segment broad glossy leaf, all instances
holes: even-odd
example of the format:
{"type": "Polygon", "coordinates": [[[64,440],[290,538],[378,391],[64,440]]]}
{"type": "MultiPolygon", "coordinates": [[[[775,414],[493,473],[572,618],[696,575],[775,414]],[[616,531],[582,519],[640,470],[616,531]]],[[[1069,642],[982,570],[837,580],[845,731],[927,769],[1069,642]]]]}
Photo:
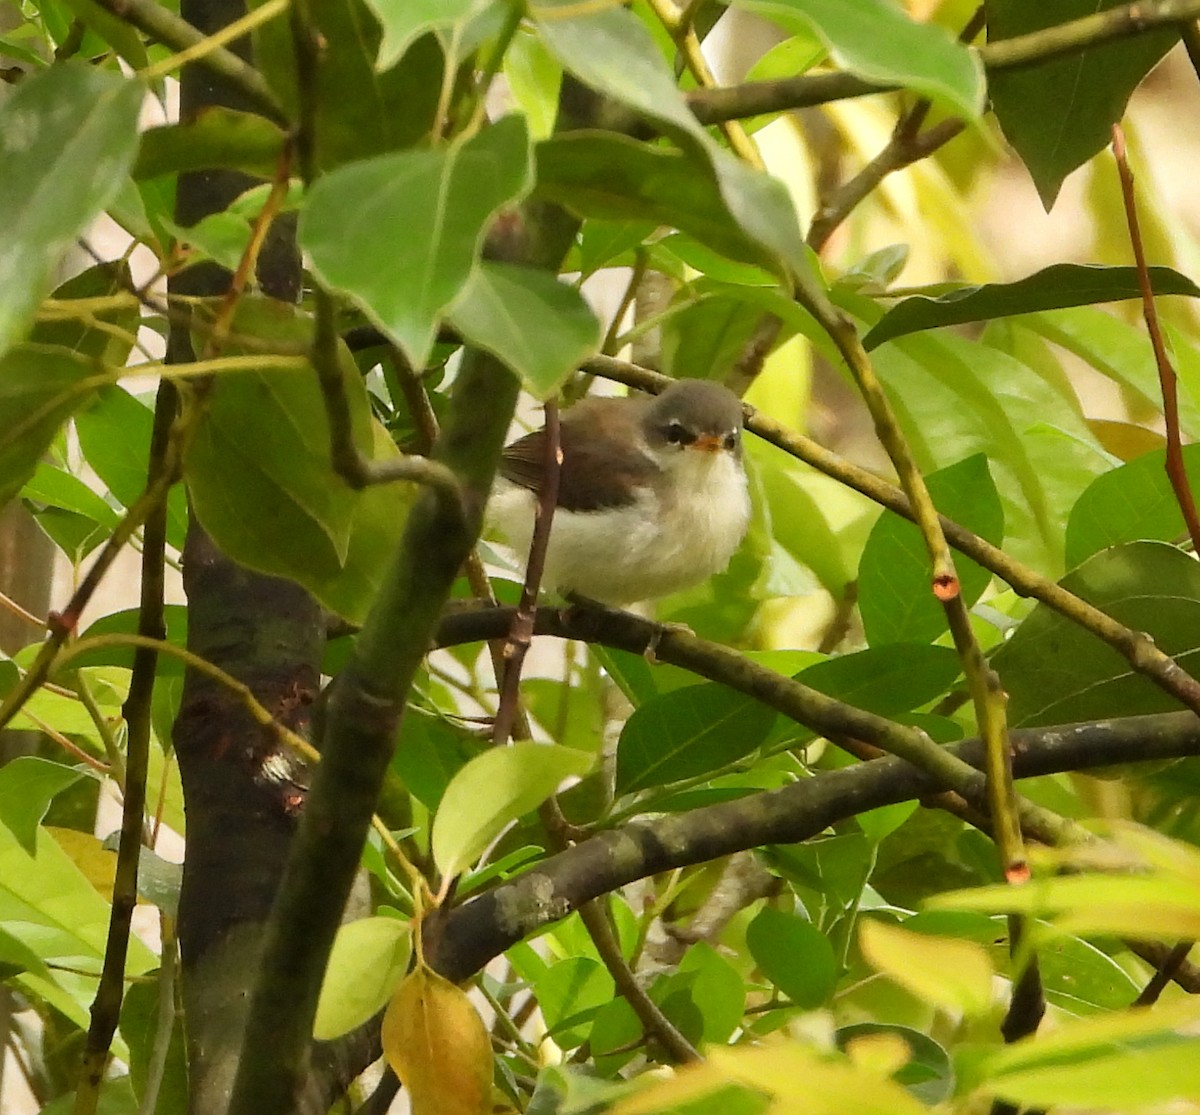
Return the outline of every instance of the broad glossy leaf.
{"type": "Polygon", "coordinates": [[[0,430],[0,508],[15,495],[33,475],[40,460],[50,446],[63,423],[92,397],[96,389],[96,370],[93,362],[56,346],[24,344],[0,356],[0,413],[4,413],[4,423],[0,430]]]}
{"type": "MultiPolygon", "coordinates": [[[[1165,470],[1166,450],[1154,450],[1096,478],[1072,508],[1066,535],[1067,566],[1072,569],[1102,549],[1122,543],[1143,539],[1170,541],[1185,535],[1186,529],[1178,501],[1165,470]]],[[[1193,492],[1200,491],[1200,445],[1183,446],[1182,453],[1189,484],[1193,492]]]]}
{"type": "Polygon", "coordinates": [[[620,6],[601,5],[581,6],[573,0],[547,0],[533,10],[542,42],[567,71],[592,88],[616,100],[679,137],[704,147],[708,142],[707,134],[691,113],[668,64],[648,29],[634,13],[620,6]]]}
{"type": "Polygon", "coordinates": [[[90,487],[77,476],[42,461],[38,465],[33,477],[26,483],[21,492],[22,499],[39,507],[50,507],[74,513],[110,530],[115,527],[119,519],[118,513],[90,487]]]}
{"type": "MultiPolygon", "coordinates": [[[[323,95],[317,97],[314,127],[319,165],[328,170],[343,163],[409,147],[428,135],[435,117],[443,79],[443,54],[434,36],[426,34],[411,45],[401,62],[380,73],[375,65],[381,39],[380,25],[363,0],[324,0],[310,12],[310,22],[322,45],[319,81],[323,95]]],[[[286,17],[270,20],[254,32],[254,58],[293,120],[299,117],[300,105],[295,50],[290,22],[286,17]]],[[[251,8],[259,7],[262,0],[252,0],[251,8]]]]}
{"type": "Polygon", "coordinates": [[[984,97],[984,76],[977,56],[956,40],[945,28],[931,23],[919,23],[907,17],[902,8],[882,0],[855,0],[854,4],[835,0],[738,0],[736,5],[764,16],[794,33],[816,32],[840,67],[873,82],[907,88],[940,103],[953,113],[971,118],[981,115],[984,97]]]}
{"type": "Polygon", "coordinates": [[[873,918],[861,918],[859,922],[859,943],[864,957],[870,965],[920,998],[939,1006],[971,1015],[983,1014],[991,1005],[993,969],[985,949],[975,942],[912,932],[873,918]]]}
{"type": "MultiPolygon", "coordinates": [[[[1135,394],[1139,400],[1158,412],[1162,410],[1161,388],[1152,347],[1141,323],[1135,325],[1097,307],[1077,307],[1041,314],[1031,314],[1018,319],[1017,324],[1074,354],[1110,380],[1135,394]]],[[[1185,371],[1192,350],[1189,341],[1168,332],[1179,358],[1180,370],[1179,414],[1182,429],[1193,437],[1200,436],[1200,401],[1185,371]]]]}
{"type": "Polygon", "coordinates": [[[838,963],[830,939],[809,921],[771,906],[764,906],[747,928],[746,939],[751,955],[764,976],[795,1004],[805,1009],[815,1009],[825,1004],[836,986],[838,977],[838,963]]]}
{"type": "Polygon", "coordinates": [[[778,192],[779,184],[763,176],[744,175],[740,183],[749,187],[749,194],[733,199],[716,178],[685,154],[610,133],[582,131],[556,136],[537,145],[537,193],[564,205],[581,217],[620,221],[652,221],[682,230],[723,255],[779,273],[781,259],[793,266],[808,267],[790,201],[778,192]],[[764,240],[737,219],[746,212],[754,213],[772,227],[772,239],[764,240]]]}
{"type": "Polygon", "coordinates": [[[77,781],[84,774],[80,770],[33,756],[18,756],[0,768],[0,821],[31,856],[36,854],[36,831],[52,800],[58,793],[77,781]]]}
{"type": "Polygon", "coordinates": [[[301,244],[311,255],[314,269],[325,283],[352,296],[381,328],[396,340],[415,367],[425,366],[442,315],[468,285],[490,220],[500,209],[522,197],[532,183],[527,132],[522,117],[510,115],[464,142],[429,150],[417,150],[356,162],[323,176],[311,191],[300,229],[301,244]]]}
{"type": "Polygon", "coordinates": [[[1103,1011],[1120,1010],[1135,1001],[1141,988],[1121,965],[1095,945],[1073,936],[1062,936],[1038,946],[1038,964],[1043,987],[1048,1003],[1074,1015],[1088,1015],[1103,1011]]]}
{"type": "Polygon", "coordinates": [[[495,0],[424,0],[414,3],[409,0],[367,0],[367,4],[381,25],[383,34],[375,64],[378,71],[388,70],[398,62],[412,43],[422,35],[431,32],[450,38],[474,17],[492,4],[495,0]]]}
{"type": "MultiPolygon", "coordinates": [[[[70,965],[85,965],[97,972],[106,947],[110,907],[56,841],[40,829],[36,836],[36,852],[31,855],[5,825],[0,827],[0,928],[32,949],[44,961],[60,960],[70,965]]],[[[132,976],[156,967],[156,957],[134,937],[131,941],[127,970],[132,976]]]]}
{"type": "MultiPolygon", "coordinates": [[[[116,384],[101,389],[88,407],[75,416],[75,426],[84,457],[115,498],[126,507],[131,506],[142,492],[147,481],[150,443],[153,423],[152,410],[116,384]]],[[[187,527],[186,497],[182,487],[176,486],[168,496],[167,534],[169,543],[178,550],[182,549],[187,527]]]]}
{"type": "Polygon", "coordinates": [[[649,700],[636,709],[623,729],[617,749],[616,788],[619,795],[713,772],[752,753],[762,743],[775,717],[775,712],[758,702],[715,683],[685,687],[649,700]]]}
{"type": "Polygon", "coordinates": [[[1111,467],[1112,461],[1100,449],[1075,406],[1032,368],[994,349],[941,332],[905,336],[877,349],[872,357],[920,466],[928,472],[981,452],[987,455],[990,473],[1003,502],[1006,544],[1013,556],[1043,571],[1056,573],[1062,569],[1063,529],[1071,506],[1095,476],[1111,467]]]}
{"type": "Polygon", "coordinates": [[[48,292],[54,268],[73,241],[114,197],[132,162],[138,145],[137,120],[145,93],[142,85],[112,72],[72,60],[37,71],[13,88],[0,107],[0,164],[5,168],[0,183],[0,212],[5,213],[5,245],[0,257],[0,353],[8,349],[24,332],[40,299],[48,292]]]}
{"type": "Polygon", "coordinates": [[[834,656],[805,668],[796,674],[796,679],[828,695],[878,714],[888,716],[910,711],[939,697],[953,684],[962,669],[957,654],[951,647],[905,644],[869,648],[853,653],[834,656]]]}
{"type": "Polygon", "coordinates": [[[586,1040],[594,1014],[614,997],[615,991],[612,977],[600,962],[589,957],[574,957],[552,964],[534,983],[533,990],[549,1034],[562,1049],[574,1049],[586,1040]]]}
{"type": "Polygon", "coordinates": [[[566,777],[584,775],[593,765],[593,757],[560,746],[522,741],[507,747],[496,747],[475,757],[454,776],[442,797],[432,828],[431,844],[435,861],[444,876],[460,875],[508,824],[529,812],[550,796],[566,777]]]}
{"type": "MultiPolygon", "coordinates": [[[[1125,658],[1071,621],[1039,604],[991,660],[1009,696],[1009,719],[1013,727],[1065,723],[1178,709],[1176,700],[1132,670],[1125,658]]],[[[1194,671],[1200,661],[1200,565],[1175,547],[1149,541],[1129,543],[1097,553],[1060,583],[1135,631],[1148,632],[1163,651],[1173,656],[1185,670],[1194,671]]]]}
{"type": "Polygon", "coordinates": [[[539,399],[551,398],[584,359],[596,353],[601,339],[600,323],[576,288],[560,282],[553,274],[531,268],[485,261],[477,267],[448,314],[448,319],[470,343],[495,354],[521,379],[526,389],[539,399]]]}
{"type": "MultiPolygon", "coordinates": [[[[358,495],[332,471],[324,405],[314,370],[307,368],[234,373],[220,377],[190,445],[184,471],[196,516],[226,553],[254,568],[299,577],[308,566],[326,578],[339,571],[345,562],[358,495]]],[[[239,332],[299,343],[311,337],[311,323],[284,304],[265,300],[245,304],[235,327],[239,332]]],[[[370,451],[370,432],[367,402],[360,377],[347,371],[344,384],[354,423],[354,438],[360,450],[370,451]]]]}
{"type": "MultiPolygon", "coordinates": [[[[1042,63],[991,72],[988,85],[991,103],[1002,129],[1028,169],[1047,211],[1053,206],[1064,178],[1111,142],[1111,126],[1122,118],[1130,94],[1178,39],[1178,29],[1164,27],[1080,50],[1042,63]]],[[[1061,0],[1053,5],[1035,5],[1022,0],[988,0],[988,41],[993,42],[1041,30],[1120,5],[1120,0],[1061,0]]]]}
{"type": "MultiPolygon", "coordinates": [[[[931,583],[931,560],[918,526],[886,510],[876,523],[864,548],[859,567],[859,605],[867,640],[873,646],[897,642],[928,643],[949,629],[945,609],[933,594],[931,583]]],[[[984,456],[978,454],[926,476],[927,487],[939,512],[998,546],[1004,537],[1004,510],[984,456]]],[[[992,574],[964,556],[956,555],[955,562],[966,606],[973,606],[991,581],[992,574]]]]}
{"type": "Polygon", "coordinates": [[[688,993],[700,1014],[703,1025],[701,1040],[706,1044],[727,1042],[742,1021],[745,1008],[746,990],[742,975],[734,965],[705,940],[690,947],[678,967],[678,974],[688,980],[688,993]]]}
{"type": "Polygon", "coordinates": [[[435,812],[446,788],[456,773],[471,759],[489,747],[488,742],[442,718],[418,707],[409,707],[402,718],[399,738],[392,762],[392,768],[415,798],[431,812],[435,812]]]}
{"type": "Polygon", "coordinates": [[[387,1004],[403,977],[408,966],[411,949],[408,923],[397,918],[385,916],[373,916],[346,923],[339,928],[327,965],[314,1021],[314,1037],[318,1040],[333,1040],[366,1022],[387,1004]]]}
{"type": "MultiPolygon", "coordinates": [[[[71,664],[72,670],[98,666],[113,666],[128,670],[132,669],[134,653],[133,646],[111,646],[84,652],[73,658],[71,664]]],[[[112,634],[135,634],[138,630],[139,610],[135,608],[107,614],[99,618],[82,632],[81,638],[112,634]]],[[[181,604],[168,604],[163,608],[168,641],[181,648],[186,645],[187,627],[187,607],[181,604]]],[[[156,673],[160,678],[165,675],[182,675],[184,667],[182,660],[166,655],[160,655],[156,673]]]]}
{"type": "MultiPolygon", "coordinates": [[[[937,296],[915,295],[896,303],[864,337],[864,346],[869,350],[893,338],[918,331],[1047,310],[1141,298],[1135,267],[1086,265],[1061,262],[1014,282],[966,286],[937,296]]],[[[1172,268],[1158,266],[1148,268],[1152,288],[1157,295],[1183,295],[1200,298],[1200,287],[1172,268]]]]}
{"type": "Polygon", "coordinates": [[[279,126],[259,115],[214,105],[207,107],[187,121],[149,129],[143,133],[137,159],[132,170],[133,177],[139,180],[188,171],[221,167],[240,170],[263,177],[273,177],[284,149],[285,136],[279,126]]]}

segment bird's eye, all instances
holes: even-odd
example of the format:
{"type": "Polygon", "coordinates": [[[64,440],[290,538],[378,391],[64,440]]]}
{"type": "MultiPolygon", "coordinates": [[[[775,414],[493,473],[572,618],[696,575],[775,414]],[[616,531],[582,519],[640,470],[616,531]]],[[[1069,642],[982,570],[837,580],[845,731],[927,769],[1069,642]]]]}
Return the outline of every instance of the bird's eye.
{"type": "Polygon", "coordinates": [[[737,448],[738,442],[738,436],[736,432],[729,432],[724,437],[722,443],[724,450],[731,452],[737,448]]]}
{"type": "Polygon", "coordinates": [[[677,421],[671,421],[665,428],[664,432],[667,442],[671,444],[684,445],[689,443],[694,439],[683,424],[677,421]]]}

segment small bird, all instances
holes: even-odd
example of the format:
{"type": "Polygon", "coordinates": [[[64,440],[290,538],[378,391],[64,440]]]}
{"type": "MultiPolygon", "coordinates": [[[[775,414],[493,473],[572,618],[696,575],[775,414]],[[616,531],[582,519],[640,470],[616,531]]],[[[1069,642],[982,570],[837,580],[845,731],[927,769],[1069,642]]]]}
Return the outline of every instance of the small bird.
{"type": "MultiPolygon", "coordinates": [[[[657,397],[589,398],[565,411],[560,421],[561,470],[543,581],[546,588],[612,605],[644,601],[687,588],[724,569],[746,533],[751,509],[742,459],[742,403],[729,389],[705,380],[678,381],[657,397]]],[[[536,431],[515,441],[503,451],[499,478],[489,506],[489,519],[520,554],[528,554],[537,497],[544,475],[545,430],[536,431]]]]}

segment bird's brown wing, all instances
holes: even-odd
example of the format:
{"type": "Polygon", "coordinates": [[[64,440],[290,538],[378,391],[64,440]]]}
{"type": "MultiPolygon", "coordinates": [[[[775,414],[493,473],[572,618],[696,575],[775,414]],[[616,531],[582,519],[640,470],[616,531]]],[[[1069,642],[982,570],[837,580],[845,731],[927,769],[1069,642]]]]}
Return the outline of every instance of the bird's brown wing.
{"type": "MultiPolygon", "coordinates": [[[[580,404],[563,417],[560,435],[563,459],[559,477],[558,509],[584,512],[627,506],[636,500],[636,488],[652,483],[660,470],[653,459],[629,438],[622,439],[629,444],[612,441],[618,423],[610,420],[611,412],[599,407],[580,404]]],[[[536,493],[541,490],[545,455],[545,430],[538,430],[521,438],[504,449],[500,465],[500,473],[510,481],[536,493]]]]}

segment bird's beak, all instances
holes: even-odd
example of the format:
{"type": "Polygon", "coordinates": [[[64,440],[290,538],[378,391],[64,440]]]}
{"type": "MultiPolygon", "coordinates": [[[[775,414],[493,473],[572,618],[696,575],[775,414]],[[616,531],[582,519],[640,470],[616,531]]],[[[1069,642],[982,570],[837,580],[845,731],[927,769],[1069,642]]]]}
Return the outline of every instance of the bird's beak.
{"type": "Polygon", "coordinates": [[[721,451],[723,447],[722,440],[719,436],[713,435],[700,435],[691,444],[690,448],[701,451],[711,453],[716,453],[721,451]]]}

